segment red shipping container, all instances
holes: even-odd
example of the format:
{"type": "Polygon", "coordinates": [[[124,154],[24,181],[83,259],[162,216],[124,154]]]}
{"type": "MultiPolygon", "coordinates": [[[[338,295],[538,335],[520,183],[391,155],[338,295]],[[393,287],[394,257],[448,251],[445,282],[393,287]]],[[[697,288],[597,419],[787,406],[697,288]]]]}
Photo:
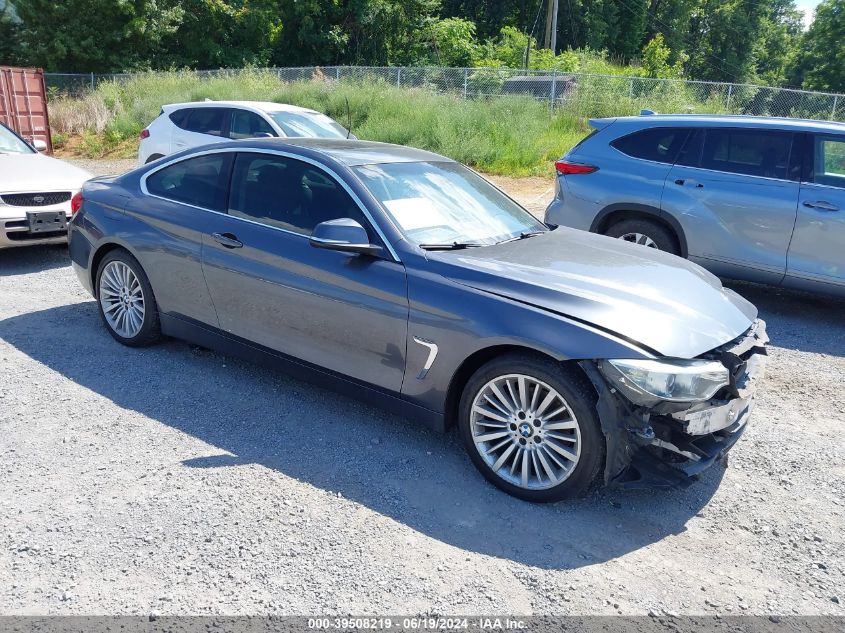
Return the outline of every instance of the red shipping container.
{"type": "Polygon", "coordinates": [[[43,70],[32,68],[0,67],[0,121],[31,143],[37,139],[46,142],[48,153],[53,154],[43,70]]]}

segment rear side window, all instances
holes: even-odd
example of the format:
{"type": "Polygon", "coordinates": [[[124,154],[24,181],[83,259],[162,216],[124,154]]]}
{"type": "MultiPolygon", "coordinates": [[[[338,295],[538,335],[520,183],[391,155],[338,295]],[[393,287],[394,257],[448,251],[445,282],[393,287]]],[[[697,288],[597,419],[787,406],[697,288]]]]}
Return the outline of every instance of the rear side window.
{"type": "Polygon", "coordinates": [[[793,138],[793,134],[789,132],[749,129],[713,128],[706,131],[700,164],[702,168],[738,174],[783,179],[787,177],[793,138]]]}
{"type": "Polygon", "coordinates": [[[269,135],[275,137],[276,133],[267,121],[257,114],[251,111],[234,109],[232,110],[229,137],[235,139],[253,138],[262,135],[269,135]]]}
{"type": "Polygon", "coordinates": [[[222,212],[225,210],[228,179],[231,160],[231,153],[216,153],[185,160],[156,171],[146,179],[146,188],[150,194],[175,201],[222,212]]]}
{"type": "Polygon", "coordinates": [[[818,184],[841,188],[845,188],[845,137],[825,137],[817,136],[814,141],[814,174],[813,181],[818,184]]]}
{"type": "Polygon", "coordinates": [[[191,109],[180,109],[172,112],[168,115],[171,121],[178,127],[185,130],[185,126],[187,118],[190,113],[191,109]]]}
{"type": "Polygon", "coordinates": [[[614,148],[631,157],[663,163],[673,164],[688,134],[688,130],[684,128],[652,128],[633,133],[615,140],[611,144],[614,148]]]}
{"type": "Polygon", "coordinates": [[[195,108],[191,110],[184,127],[187,131],[215,136],[222,136],[225,128],[225,121],[227,110],[222,108],[195,108]]]}

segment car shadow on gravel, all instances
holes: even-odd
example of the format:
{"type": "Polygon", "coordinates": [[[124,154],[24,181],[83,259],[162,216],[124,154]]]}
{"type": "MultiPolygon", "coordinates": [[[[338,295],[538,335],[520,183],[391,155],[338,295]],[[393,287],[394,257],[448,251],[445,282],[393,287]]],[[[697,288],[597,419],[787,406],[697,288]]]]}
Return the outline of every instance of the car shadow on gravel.
{"type": "MultiPolygon", "coordinates": [[[[454,432],[441,436],[404,419],[265,368],[171,340],[145,349],[128,349],[114,342],[102,327],[93,301],[24,314],[0,321],[0,339],[59,374],[124,408],[202,440],[214,447],[171,468],[233,469],[233,480],[240,465],[258,464],[358,503],[434,539],[457,548],[548,569],[575,569],[620,557],[685,530],[688,520],[705,510],[725,471],[719,466],[709,469],[698,482],[684,490],[634,491],[599,491],[582,500],[552,505],[532,505],[507,496],[489,485],[473,468],[454,432]]],[[[134,469],[145,459],[142,452],[131,456],[134,469]]]]}
{"type": "Polygon", "coordinates": [[[772,345],[784,348],[843,357],[845,353],[845,299],[821,294],[813,294],[794,290],[738,281],[725,281],[725,285],[734,290],[757,306],[760,316],[767,321],[767,330],[772,345]]]}
{"type": "Polygon", "coordinates": [[[64,243],[59,245],[18,247],[0,250],[0,277],[29,274],[66,267],[70,265],[70,260],[67,247],[64,243]]]}

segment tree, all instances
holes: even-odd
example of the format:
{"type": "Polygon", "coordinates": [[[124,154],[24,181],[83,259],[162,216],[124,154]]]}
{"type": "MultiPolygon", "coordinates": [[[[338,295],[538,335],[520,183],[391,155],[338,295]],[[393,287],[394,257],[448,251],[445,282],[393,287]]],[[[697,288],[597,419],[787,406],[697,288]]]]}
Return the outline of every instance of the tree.
{"type": "Polygon", "coordinates": [[[773,0],[769,10],[763,17],[760,36],[753,46],[756,79],[767,85],[783,85],[788,83],[790,70],[797,62],[803,27],[801,14],[796,8],[793,0],[773,0]]]}
{"type": "Polygon", "coordinates": [[[21,50],[26,63],[53,71],[74,72],[109,72],[146,66],[158,50],[164,37],[175,31],[182,17],[182,9],[156,0],[65,0],[58,2],[51,0],[16,0],[15,9],[23,24],[21,35],[21,50]]]}
{"type": "Polygon", "coordinates": [[[269,63],[272,51],[282,32],[282,23],[279,17],[277,0],[168,0],[175,6],[181,7],[183,12],[178,27],[163,39],[162,52],[151,61],[155,67],[184,66],[207,69],[214,68],[241,67],[246,65],[265,66],[269,63]]]}
{"type": "Polygon", "coordinates": [[[425,34],[422,45],[428,49],[427,53],[416,53],[416,58],[438,65],[454,67],[465,67],[472,66],[479,57],[479,46],[475,36],[476,27],[474,23],[460,18],[446,18],[432,21],[425,34]]]}
{"type": "Polygon", "coordinates": [[[803,78],[804,87],[811,89],[839,92],[845,92],[845,51],[842,44],[845,39],[845,0],[824,0],[816,9],[815,18],[803,38],[803,53],[800,57],[796,74],[797,79],[803,78]]]}
{"type": "Polygon", "coordinates": [[[669,62],[673,63],[677,62],[681,53],[687,46],[687,41],[692,12],[699,0],[650,0],[646,23],[647,27],[645,39],[651,41],[659,32],[663,35],[666,46],[670,49],[671,53],[669,62]]]}
{"type": "Polygon", "coordinates": [[[280,0],[281,19],[285,27],[272,55],[273,63],[286,66],[291,65],[357,64],[384,65],[391,63],[413,63],[413,52],[419,50],[421,41],[439,12],[441,0],[280,0]]]}
{"type": "Polygon", "coordinates": [[[702,0],[691,15],[690,32],[687,48],[691,57],[687,66],[688,75],[697,79],[720,81],[743,81],[753,78],[755,73],[754,46],[761,36],[763,29],[763,21],[772,0],[702,0]]]}
{"type": "Polygon", "coordinates": [[[471,21],[476,25],[478,37],[482,39],[496,38],[504,26],[509,26],[526,33],[531,29],[540,0],[443,0],[442,7],[442,16],[447,17],[455,17],[471,21]]]}
{"type": "Polygon", "coordinates": [[[20,63],[21,53],[20,41],[21,31],[21,26],[11,6],[0,0],[0,65],[16,65],[20,63]]]}
{"type": "Polygon", "coordinates": [[[646,45],[643,49],[642,54],[642,66],[645,76],[655,78],[677,78],[681,76],[683,71],[682,66],[686,56],[681,54],[675,63],[671,64],[672,51],[666,46],[664,37],[662,33],[657,33],[646,45]]]}

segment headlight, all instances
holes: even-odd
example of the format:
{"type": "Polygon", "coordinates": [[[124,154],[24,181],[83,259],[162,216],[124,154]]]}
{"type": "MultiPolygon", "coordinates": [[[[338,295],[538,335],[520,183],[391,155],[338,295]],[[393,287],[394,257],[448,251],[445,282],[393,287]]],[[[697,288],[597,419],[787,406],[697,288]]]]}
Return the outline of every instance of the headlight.
{"type": "Polygon", "coordinates": [[[687,402],[705,401],[709,399],[721,388],[729,384],[729,372],[719,361],[697,360],[657,360],[621,359],[601,361],[599,366],[603,374],[633,402],[640,404],[656,404],[656,401],[687,402]]]}

